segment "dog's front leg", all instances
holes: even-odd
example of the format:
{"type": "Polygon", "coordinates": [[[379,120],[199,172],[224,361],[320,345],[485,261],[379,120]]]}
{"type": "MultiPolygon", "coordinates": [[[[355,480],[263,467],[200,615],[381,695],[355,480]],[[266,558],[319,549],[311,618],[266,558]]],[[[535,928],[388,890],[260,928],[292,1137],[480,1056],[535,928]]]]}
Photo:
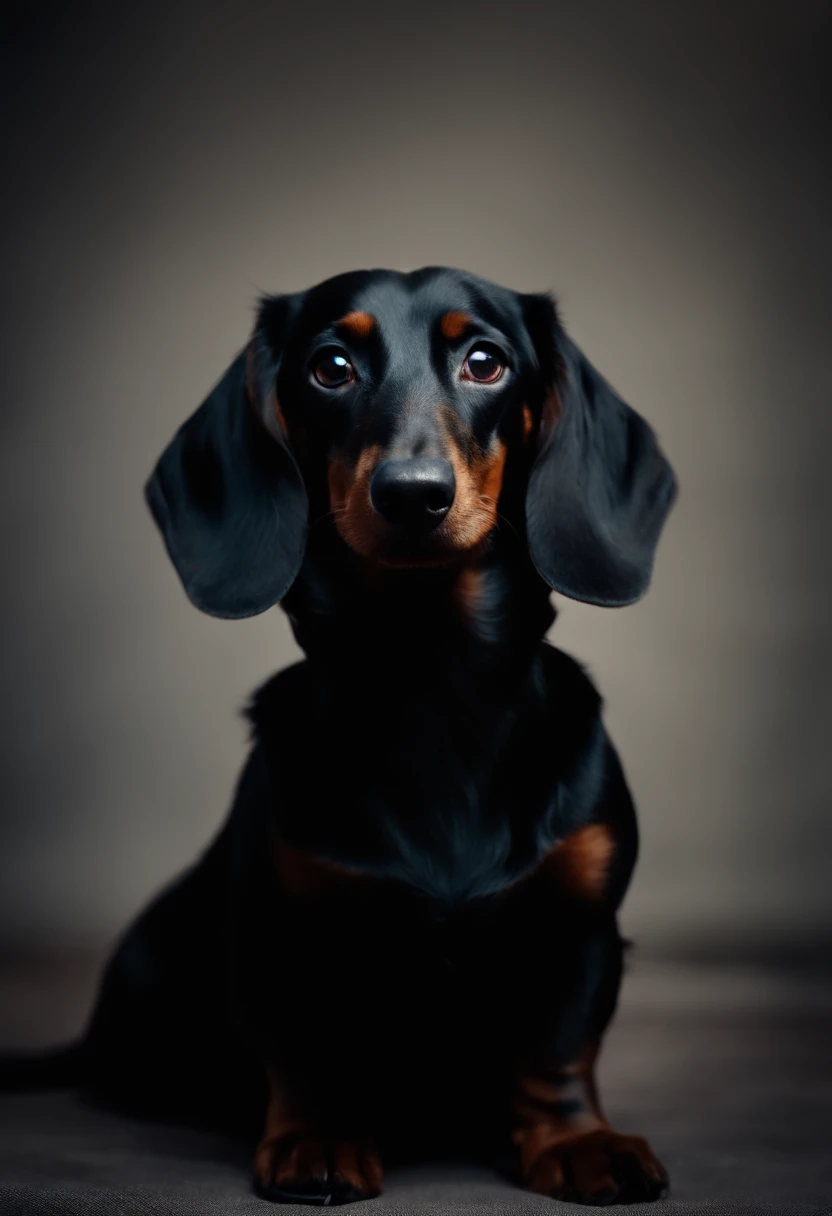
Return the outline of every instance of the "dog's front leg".
{"type": "Polygon", "coordinates": [[[539,1022],[518,1054],[514,1071],[512,1106],[513,1139],[518,1149],[523,1180],[532,1191],[577,1203],[600,1204],[639,1202],[659,1198],[668,1188],[667,1174],[644,1138],[620,1133],[611,1128],[601,1109],[594,1072],[602,1035],[614,1008],[620,981],[622,945],[613,916],[599,915],[570,930],[569,947],[554,955],[543,998],[548,1011],[548,1027],[539,1022]]]}
{"type": "Polygon", "coordinates": [[[339,1132],[320,1116],[310,1113],[298,1100],[291,1087],[275,1068],[269,1067],[269,1098],[263,1134],[256,1151],[254,1167],[256,1189],[261,1196],[276,1202],[328,1205],[341,1204],[374,1197],[381,1192],[382,1165],[374,1145],[367,1139],[339,1132]]]}
{"type": "Polygon", "coordinates": [[[254,1158],[254,1186],[261,1196],[277,1202],[333,1205],[375,1197],[381,1191],[382,1165],[375,1145],[367,1134],[369,1120],[363,1085],[366,1050],[360,1009],[346,1010],[336,1017],[327,999],[328,965],[337,976],[341,959],[346,967],[355,943],[365,939],[369,933],[363,902],[355,897],[356,878],[349,872],[281,842],[257,843],[241,868],[233,905],[232,986],[236,1020],[247,1042],[249,1054],[263,1060],[268,1087],[263,1130],[254,1158]]]}

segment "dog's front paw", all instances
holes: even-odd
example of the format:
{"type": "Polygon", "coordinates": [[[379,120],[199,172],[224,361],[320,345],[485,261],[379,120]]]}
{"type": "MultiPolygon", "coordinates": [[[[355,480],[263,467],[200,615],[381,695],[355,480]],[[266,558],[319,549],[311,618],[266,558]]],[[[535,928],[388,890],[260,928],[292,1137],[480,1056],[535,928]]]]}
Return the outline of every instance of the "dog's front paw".
{"type": "Polygon", "coordinates": [[[608,1127],[560,1139],[542,1149],[527,1167],[527,1185],[532,1191],[576,1203],[601,1205],[631,1203],[658,1199],[668,1190],[668,1176],[645,1139],[635,1136],[621,1135],[608,1127]]]}
{"type": "Polygon", "coordinates": [[[336,1205],[375,1197],[381,1192],[382,1166],[378,1155],[368,1142],[344,1140],[307,1133],[264,1138],[258,1147],[255,1158],[255,1187],[259,1195],[275,1202],[320,1205],[336,1205]]]}

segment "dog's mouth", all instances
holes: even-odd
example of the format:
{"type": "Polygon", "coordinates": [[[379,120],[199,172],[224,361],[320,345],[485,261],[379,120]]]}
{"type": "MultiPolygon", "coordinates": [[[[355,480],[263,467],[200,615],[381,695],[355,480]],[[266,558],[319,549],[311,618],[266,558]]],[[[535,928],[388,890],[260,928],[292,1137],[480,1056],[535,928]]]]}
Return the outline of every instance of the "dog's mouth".
{"type": "Polygon", "coordinates": [[[492,527],[480,531],[474,543],[460,545],[447,536],[432,537],[428,540],[401,535],[391,534],[374,544],[357,546],[344,536],[344,530],[338,529],[340,534],[355,554],[387,569],[425,569],[451,567],[460,563],[481,551],[487,546],[492,527]]]}
{"type": "Polygon", "coordinates": [[[335,526],[341,538],[355,554],[376,564],[391,569],[434,568],[451,566],[484,549],[496,524],[486,504],[474,517],[451,519],[426,537],[392,528],[382,521],[367,528],[367,512],[351,512],[349,507],[333,511],[335,526]]]}

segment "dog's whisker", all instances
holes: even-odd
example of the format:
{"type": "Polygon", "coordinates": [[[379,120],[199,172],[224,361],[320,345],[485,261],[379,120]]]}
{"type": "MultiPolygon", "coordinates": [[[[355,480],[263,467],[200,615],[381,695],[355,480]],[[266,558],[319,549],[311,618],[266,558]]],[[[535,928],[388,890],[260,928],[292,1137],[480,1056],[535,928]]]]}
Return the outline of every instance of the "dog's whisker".
{"type": "Polygon", "coordinates": [[[496,514],[497,522],[497,526],[504,524],[509,528],[518,542],[522,544],[523,537],[516,527],[508,517],[498,511],[496,514]]]}

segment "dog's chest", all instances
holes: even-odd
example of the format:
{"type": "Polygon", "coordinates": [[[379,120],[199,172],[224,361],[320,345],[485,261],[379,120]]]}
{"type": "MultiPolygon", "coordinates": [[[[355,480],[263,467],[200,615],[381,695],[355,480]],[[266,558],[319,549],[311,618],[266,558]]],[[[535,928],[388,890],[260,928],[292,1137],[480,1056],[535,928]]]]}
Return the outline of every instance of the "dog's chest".
{"type": "Polygon", "coordinates": [[[510,885],[517,872],[512,860],[517,851],[510,816],[499,813],[470,791],[455,802],[445,789],[420,822],[404,822],[391,816],[382,821],[388,848],[384,870],[389,878],[433,906],[436,916],[448,918],[451,910],[470,902],[491,896],[510,885]]]}
{"type": "Polygon", "coordinates": [[[524,822],[474,781],[433,781],[425,771],[404,773],[401,782],[384,783],[377,779],[371,790],[357,783],[340,791],[341,816],[333,817],[329,812],[331,798],[310,796],[304,815],[292,815],[286,806],[278,834],[278,867],[282,884],[300,893],[332,893],[344,896],[395,893],[394,903],[429,908],[431,918],[447,919],[452,910],[507,889],[523,868],[519,859],[527,857],[536,845],[524,822]]]}
{"type": "MultiPolygon", "coordinates": [[[[587,735],[598,716],[594,700],[582,711],[571,693],[577,670],[543,647],[530,670],[510,688],[489,683],[457,665],[425,661],[423,671],[414,664],[385,672],[373,667],[364,680],[335,681],[305,663],[280,677],[271,700],[258,715],[258,728],[271,777],[271,804],[278,835],[302,856],[314,858],[329,870],[404,892],[439,915],[493,897],[511,887],[541,859],[547,847],[571,826],[562,822],[561,804],[572,806],[569,816],[583,812],[577,804],[591,801],[596,791],[577,791],[565,761],[574,749],[569,734],[587,735]],[[559,712],[560,694],[571,709],[568,719],[559,712]]],[[[321,885],[314,869],[308,870],[312,888],[321,885]]]]}
{"type": "Polygon", "coordinates": [[[309,773],[301,799],[282,799],[282,823],[289,838],[308,851],[354,873],[387,882],[442,910],[488,896],[507,888],[535,854],[538,827],[558,785],[548,779],[539,787],[518,791],[514,764],[499,726],[478,733],[477,724],[449,712],[420,712],[411,705],[373,732],[373,754],[363,753],[358,739],[347,738],[336,763],[309,773]]]}

